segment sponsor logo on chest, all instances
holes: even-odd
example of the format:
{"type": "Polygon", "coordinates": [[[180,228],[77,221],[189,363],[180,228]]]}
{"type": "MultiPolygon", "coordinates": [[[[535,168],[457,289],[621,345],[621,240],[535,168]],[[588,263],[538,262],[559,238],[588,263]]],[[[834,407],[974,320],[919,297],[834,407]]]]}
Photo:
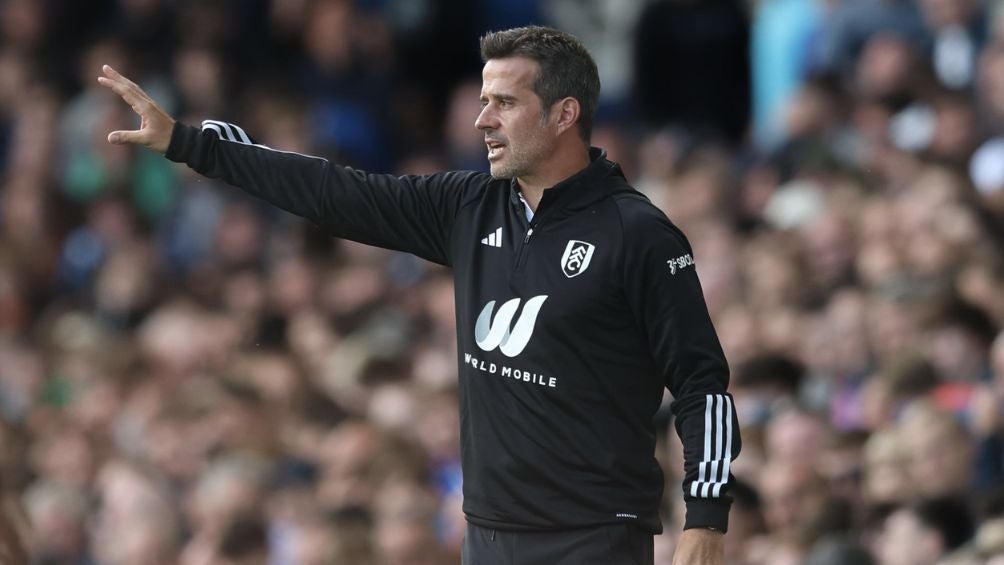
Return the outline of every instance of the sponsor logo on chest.
{"type": "Polygon", "coordinates": [[[493,319],[493,312],[496,302],[492,300],[485,304],[478,317],[475,326],[475,336],[477,344],[483,351],[491,351],[497,348],[508,357],[518,356],[526,346],[532,336],[537,317],[541,307],[547,299],[547,295],[540,295],[532,298],[527,301],[521,313],[513,326],[513,319],[520,305],[521,300],[517,297],[507,301],[499,308],[493,319]]]}
{"type": "MultiPolygon", "coordinates": [[[[492,300],[486,303],[479,314],[474,328],[475,342],[482,351],[489,352],[498,349],[505,357],[514,358],[521,354],[532,338],[538,315],[548,296],[538,295],[527,300],[518,316],[516,315],[523,301],[519,298],[514,298],[505,302],[495,311],[496,301],[492,300]]],[[[464,363],[486,374],[496,375],[547,388],[557,388],[557,378],[553,376],[546,376],[538,372],[495,363],[465,352],[464,363]]]]}

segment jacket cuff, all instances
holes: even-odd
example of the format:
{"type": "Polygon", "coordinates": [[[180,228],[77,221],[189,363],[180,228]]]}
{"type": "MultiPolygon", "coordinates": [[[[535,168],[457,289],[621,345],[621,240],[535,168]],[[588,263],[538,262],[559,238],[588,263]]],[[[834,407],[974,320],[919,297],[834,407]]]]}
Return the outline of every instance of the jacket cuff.
{"type": "Polygon", "coordinates": [[[166,158],[172,161],[180,163],[186,163],[198,136],[201,132],[196,128],[186,125],[179,121],[176,121],[173,127],[170,140],[169,145],[165,154],[166,158]]]}
{"type": "Polygon", "coordinates": [[[711,501],[699,499],[686,500],[686,516],[683,530],[694,528],[711,528],[725,533],[728,528],[728,519],[731,501],[711,501]]]}

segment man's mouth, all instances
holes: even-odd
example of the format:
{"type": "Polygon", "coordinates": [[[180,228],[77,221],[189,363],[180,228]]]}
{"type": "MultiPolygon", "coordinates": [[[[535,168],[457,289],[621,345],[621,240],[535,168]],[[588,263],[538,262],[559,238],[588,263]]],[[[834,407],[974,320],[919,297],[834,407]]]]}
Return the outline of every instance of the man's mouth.
{"type": "Polygon", "coordinates": [[[486,144],[488,151],[488,156],[489,160],[500,157],[501,153],[505,146],[505,144],[501,142],[493,140],[486,140],[486,144]]]}

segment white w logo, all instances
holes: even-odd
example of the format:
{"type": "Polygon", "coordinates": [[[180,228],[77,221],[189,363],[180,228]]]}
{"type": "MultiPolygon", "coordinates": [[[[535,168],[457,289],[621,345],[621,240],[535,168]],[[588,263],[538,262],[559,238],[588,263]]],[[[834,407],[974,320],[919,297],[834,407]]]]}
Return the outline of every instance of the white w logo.
{"type": "Polygon", "coordinates": [[[492,322],[492,314],[495,304],[494,300],[487,303],[482,310],[476,322],[475,335],[477,344],[483,351],[491,351],[497,347],[505,356],[514,357],[521,353],[531,338],[538,313],[548,295],[541,295],[529,299],[511,332],[510,327],[514,315],[519,307],[520,299],[515,298],[503,303],[492,322]]]}

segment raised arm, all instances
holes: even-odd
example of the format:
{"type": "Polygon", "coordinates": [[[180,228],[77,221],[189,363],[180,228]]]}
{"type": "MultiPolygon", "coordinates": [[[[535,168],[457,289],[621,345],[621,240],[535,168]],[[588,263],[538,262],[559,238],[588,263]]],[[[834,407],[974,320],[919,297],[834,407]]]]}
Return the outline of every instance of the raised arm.
{"type": "Polygon", "coordinates": [[[109,133],[110,143],[140,145],[164,154],[168,159],[186,164],[207,177],[220,179],[289,212],[306,218],[337,236],[372,245],[408,252],[441,264],[451,265],[451,240],[455,217],[460,208],[475,197],[486,181],[482,173],[443,173],[421,176],[398,176],[367,173],[332,163],[322,158],[277,150],[255,142],[249,134],[235,124],[206,120],[200,129],[176,122],[137,85],[107,65],[99,82],[121,96],[141,118],[140,130],[109,133]]]}

